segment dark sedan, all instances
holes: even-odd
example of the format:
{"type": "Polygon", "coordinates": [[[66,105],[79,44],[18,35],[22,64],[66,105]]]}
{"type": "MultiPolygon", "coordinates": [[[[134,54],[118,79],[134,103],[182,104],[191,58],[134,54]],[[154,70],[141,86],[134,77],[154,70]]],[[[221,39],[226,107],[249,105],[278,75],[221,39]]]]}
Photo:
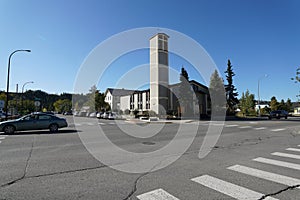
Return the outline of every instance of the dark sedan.
{"type": "Polygon", "coordinates": [[[288,112],[284,110],[274,110],[276,111],[271,111],[269,117],[269,119],[275,118],[278,119],[283,118],[287,119],[288,117],[288,112]]]}
{"type": "Polygon", "coordinates": [[[54,115],[43,113],[34,113],[22,117],[18,119],[6,121],[0,123],[0,131],[4,132],[6,134],[12,134],[16,131],[20,131],[35,130],[49,129],[52,133],[58,132],[59,127],[60,128],[67,127],[68,125],[66,119],[60,118],[54,115]]]}

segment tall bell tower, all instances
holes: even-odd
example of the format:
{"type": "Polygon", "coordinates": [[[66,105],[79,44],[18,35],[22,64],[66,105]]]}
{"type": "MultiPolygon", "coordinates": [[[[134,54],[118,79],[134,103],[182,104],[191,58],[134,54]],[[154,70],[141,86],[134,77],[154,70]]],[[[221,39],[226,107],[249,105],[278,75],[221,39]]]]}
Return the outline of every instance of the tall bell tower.
{"type": "Polygon", "coordinates": [[[150,38],[150,109],[154,111],[160,115],[165,115],[168,110],[169,104],[169,69],[168,64],[169,66],[168,53],[168,40],[169,36],[163,33],[159,33],[150,38]]]}

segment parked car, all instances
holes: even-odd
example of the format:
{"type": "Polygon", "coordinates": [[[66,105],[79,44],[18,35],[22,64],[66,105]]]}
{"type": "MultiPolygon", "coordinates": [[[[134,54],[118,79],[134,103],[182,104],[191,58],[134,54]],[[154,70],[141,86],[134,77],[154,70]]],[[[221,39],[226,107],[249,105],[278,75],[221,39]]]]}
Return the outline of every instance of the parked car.
{"type": "Polygon", "coordinates": [[[66,119],[57,117],[57,116],[49,114],[43,113],[33,113],[17,119],[8,121],[0,122],[0,131],[4,132],[6,134],[12,134],[16,131],[38,130],[45,129],[49,129],[51,133],[58,132],[59,127],[60,128],[67,127],[68,125],[66,119]]]}
{"type": "Polygon", "coordinates": [[[113,120],[117,118],[116,114],[114,113],[109,113],[107,118],[110,120],[113,120]]]}
{"type": "Polygon", "coordinates": [[[99,119],[103,118],[103,112],[98,112],[96,115],[97,118],[99,119]]]}
{"type": "Polygon", "coordinates": [[[73,115],[73,112],[71,111],[66,111],[62,114],[65,115],[73,115]]]}
{"type": "Polygon", "coordinates": [[[278,119],[283,118],[287,119],[288,117],[288,112],[284,110],[274,110],[276,111],[271,111],[268,117],[269,117],[269,119],[275,118],[278,119]]]}
{"type": "Polygon", "coordinates": [[[90,113],[89,116],[91,118],[96,118],[96,114],[97,116],[96,112],[92,112],[94,113],[90,113]]]}
{"type": "Polygon", "coordinates": [[[104,119],[108,119],[109,113],[108,112],[104,112],[102,115],[103,120],[104,119]]]}

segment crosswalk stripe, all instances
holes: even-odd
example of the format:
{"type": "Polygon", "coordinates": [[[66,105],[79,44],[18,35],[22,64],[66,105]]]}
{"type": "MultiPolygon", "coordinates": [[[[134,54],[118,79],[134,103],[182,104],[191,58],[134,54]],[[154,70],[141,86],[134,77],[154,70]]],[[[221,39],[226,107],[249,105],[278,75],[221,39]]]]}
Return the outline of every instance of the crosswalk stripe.
{"type": "Polygon", "coordinates": [[[142,194],[136,197],[139,199],[142,200],[180,200],[162,189],[158,189],[156,190],[155,190],[142,194]]]}
{"type": "Polygon", "coordinates": [[[298,159],[300,159],[300,155],[290,154],[278,152],[273,152],[275,153],[271,153],[271,155],[279,156],[284,157],[298,159]]]}
{"type": "MultiPolygon", "coordinates": [[[[207,175],[202,176],[191,179],[193,181],[210,188],[227,195],[237,199],[245,200],[246,199],[259,199],[265,195],[243,187],[227,182],[211,176],[207,175]]],[[[275,200],[275,198],[269,197],[265,199],[271,200],[275,200]]]]}
{"type": "Polygon", "coordinates": [[[287,130],[282,128],[280,129],[273,129],[270,131],[276,132],[285,130],[287,130]]]}
{"type": "Polygon", "coordinates": [[[257,130],[263,130],[267,128],[265,127],[260,127],[256,128],[253,129],[257,130]]]}
{"type": "Polygon", "coordinates": [[[300,165],[298,164],[287,162],[281,161],[270,159],[259,157],[254,159],[253,160],[253,161],[260,162],[262,163],[274,165],[288,168],[293,169],[300,170],[300,165]]]}
{"type": "Polygon", "coordinates": [[[240,129],[253,128],[250,126],[241,126],[243,127],[239,127],[240,129]]]}
{"type": "Polygon", "coordinates": [[[237,127],[239,125],[233,125],[235,124],[231,125],[225,125],[225,127],[237,127]]]}
{"type": "Polygon", "coordinates": [[[1,136],[0,139],[1,140],[5,139],[7,137],[1,136]]]}
{"type": "MultiPolygon", "coordinates": [[[[236,165],[226,168],[237,172],[239,172],[248,175],[249,175],[263,179],[278,183],[285,185],[290,186],[298,185],[300,183],[300,179],[298,179],[281,175],[273,173],[260,170],[252,168],[239,165],[236,165]]],[[[299,186],[298,188],[300,188],[299,186]]]]}
{"type": "Polygon", "coordinates": [[[292,151],[300,152],[300,149],[294,148],[288,148],[285,150],[292,151]]]}

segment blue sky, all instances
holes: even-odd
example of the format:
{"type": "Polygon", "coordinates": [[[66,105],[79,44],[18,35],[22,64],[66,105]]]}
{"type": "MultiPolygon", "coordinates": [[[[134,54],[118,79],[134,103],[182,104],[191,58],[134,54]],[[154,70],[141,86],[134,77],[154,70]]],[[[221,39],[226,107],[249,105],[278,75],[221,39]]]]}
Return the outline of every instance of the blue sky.
{"type": "MultiPolygon", "coordinates": [[[[42,0],[0,0],[0,90],[6,90],[7,63],[9,54],[17,49],[31,49],[32,53],[18,52],[13,56],[11,66],[10,90],[15,92],[17,83],[20,91],[23,84],[29,80],[35,83],[26,85],[26,89],[39,89],[51,93],[72,92],[75,79],[79,69],[84,60],[97,45],[114,35],[133,28],[150,27],[160,27],[176,30],[192,38],[204,47],[216,64],[223,76],[226,69],[227,60],[230,59],[235,73],[234,82],[240,95],[248,89],[257,97],[257,81],[267,73],[267,78],[262,78],[260,84],[261,99],[268,100],[274,95],[279,100],[289,98],[296,102],[300,87],[289,79],[295,75],[296,68],[300,66],[300,37],[299,14],[300,2],[296,0],[278,1],[280,0],[213,0],[175,1],[167,0],[163,1],[155,0],[150,1],[130,0],[104,0],[42,0]]],[[[117,66],[122,66],[128,70],[137,66],[149,62],[149,56],[147,51],[141,51],[131,54],[114,62],[114,66],[105,75],[97,87],[102,91],[109,87],[113,87],[122,75],[117,66]]],[[[178,69],[184,64],[192,79],[200,79],[185,61],[174,57],[170,57],[171,64],[178,69]]]]}

